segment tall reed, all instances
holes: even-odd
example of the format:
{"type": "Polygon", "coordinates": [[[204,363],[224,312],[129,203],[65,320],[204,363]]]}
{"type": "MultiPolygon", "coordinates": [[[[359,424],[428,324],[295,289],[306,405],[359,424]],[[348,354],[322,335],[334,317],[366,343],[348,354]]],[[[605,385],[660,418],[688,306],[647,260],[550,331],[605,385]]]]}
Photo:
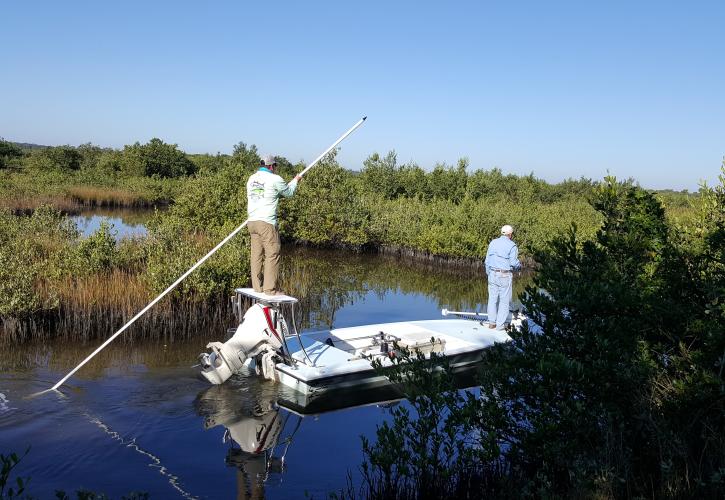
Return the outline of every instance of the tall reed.
{"type": "MultiPolygon", "coordinates": [[[[35,288],[43,303],[50,304],[55,303],[58,307],[20,318],[3,318],[0,324],[0,343],[12,343],[51,338],[79,341],[108,337],[128,321],[152,299],[153,295],[141,275],[118,270],[77,278],[65,277],[55,284],[46,279],[36,283],[35,288]]],[[[203,300],[196,300],[191,296],[166,298],[155,305],[130,328],[125,338],[165,339],[188,338],[201,331],[223,332],[233,324],[234,319],[228,304],[229,296],[219,293],[203,300]]]]}
{"type": "Polygon", "coordinates": [[[127,189],[93,186],[82,186],[73,186],[66,189],[68,196],[78,204],[87,207],[132,207],[136,208],[145,207],[151,207],[155,205],[154,201],[141,194],[135,193],[127,189]]]}

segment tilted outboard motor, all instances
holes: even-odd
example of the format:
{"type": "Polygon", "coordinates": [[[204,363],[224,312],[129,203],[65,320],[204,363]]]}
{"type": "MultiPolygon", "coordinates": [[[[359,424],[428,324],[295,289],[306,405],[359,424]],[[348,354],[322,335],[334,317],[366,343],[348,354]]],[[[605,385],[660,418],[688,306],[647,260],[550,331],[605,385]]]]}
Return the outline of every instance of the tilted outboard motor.
{"type": "Polygon", "coordinates": [[[218,342],[211,342],[206,346],[212,352],[200,354],[199,358],[202,368],[202,373],[207,380],[213,384],[220,384],[239,371],[247,359],[258,357],[257,371],[267,378],[274,378],[274,356],[281,350],[283,333],[279,331],[275,325],[277,312],[270,307],[259,304],[253,304],[245,313],[243,319],[233,336],[224,343],[218,342]]]}

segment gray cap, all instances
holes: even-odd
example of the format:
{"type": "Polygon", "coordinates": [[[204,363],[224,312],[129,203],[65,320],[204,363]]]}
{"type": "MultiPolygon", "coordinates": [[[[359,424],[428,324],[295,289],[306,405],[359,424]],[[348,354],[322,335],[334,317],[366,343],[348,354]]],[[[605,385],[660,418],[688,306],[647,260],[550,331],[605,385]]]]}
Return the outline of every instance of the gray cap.
{"type": "Polygon", "coordinates": [[[501,229],[501,234],[512,234],[513,232],[513,227],[509,225],[504,225],[501,229]]]}
{"type": "Polygon", "coordinates": [[[265,166],[272,166],[277,164],[277,163],[274,156],[272,155],[268,155],[264,157],[262,161],[265,166]]]}

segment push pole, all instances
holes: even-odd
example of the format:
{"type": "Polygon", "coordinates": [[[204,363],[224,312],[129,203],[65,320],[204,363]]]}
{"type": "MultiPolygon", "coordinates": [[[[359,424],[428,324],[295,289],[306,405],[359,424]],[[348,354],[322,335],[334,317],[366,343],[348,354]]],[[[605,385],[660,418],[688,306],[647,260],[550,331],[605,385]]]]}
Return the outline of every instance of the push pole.
{"type": "Polygon", "coordinates": [[[326,150],[321,154],[308,166],[296,177],[301,177],[322,159],[331,151],[341,142],[354,131],[363,124],[367,117],[365,116],[354,125],[346,132],[334,143],[326,150]]]}
{"type": "MultiPolygon", "coordinates": [[[[37,395],[58,389],[64,382],[102,350],[144,314],[154,305],[172,290],[225,244],[237,234],[241,229],[247,225],[248,220],[246,220],[234,230],[218,244],[159,295],[109,338],[78,365],[59,381],[51,388],[36,394],[37,395]]],[[[361,125],[367,118],[363,117],[319,156],[298,175],[300,178],[326,155],[361,125]]]]}

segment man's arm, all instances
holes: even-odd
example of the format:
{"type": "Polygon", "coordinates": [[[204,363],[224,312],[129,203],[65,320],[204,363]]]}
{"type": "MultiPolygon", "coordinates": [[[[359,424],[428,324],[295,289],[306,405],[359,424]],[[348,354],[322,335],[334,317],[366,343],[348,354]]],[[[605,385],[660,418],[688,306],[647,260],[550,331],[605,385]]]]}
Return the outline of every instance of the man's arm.
{"type": "Polygon", "coordinates": [[[277,192],[280,196],[287,197],[291,197],[294,193],[298,184],[299,176],[297,176],[289,183],[285,183],[281,176],[275,183],[275,188],[277,192]]]}
{"type": "Polygon", "coordinates": [[[509,257],[509,261],[512,268],[512,270],[517,270],[521,269],[521,264],[519,260],[518,259],[518,250],[517,245],[514,244],[511,250],[509,257]]]}
{"type": "Polygon", "coordinates": [[[487,251],[487,252],[484,263],[485,264],[485,268],[487,275],[491,273],[491,267],[489,263],[489,257],[491,254],[491,248],[492,244],[489,244],[487,251]]]}

